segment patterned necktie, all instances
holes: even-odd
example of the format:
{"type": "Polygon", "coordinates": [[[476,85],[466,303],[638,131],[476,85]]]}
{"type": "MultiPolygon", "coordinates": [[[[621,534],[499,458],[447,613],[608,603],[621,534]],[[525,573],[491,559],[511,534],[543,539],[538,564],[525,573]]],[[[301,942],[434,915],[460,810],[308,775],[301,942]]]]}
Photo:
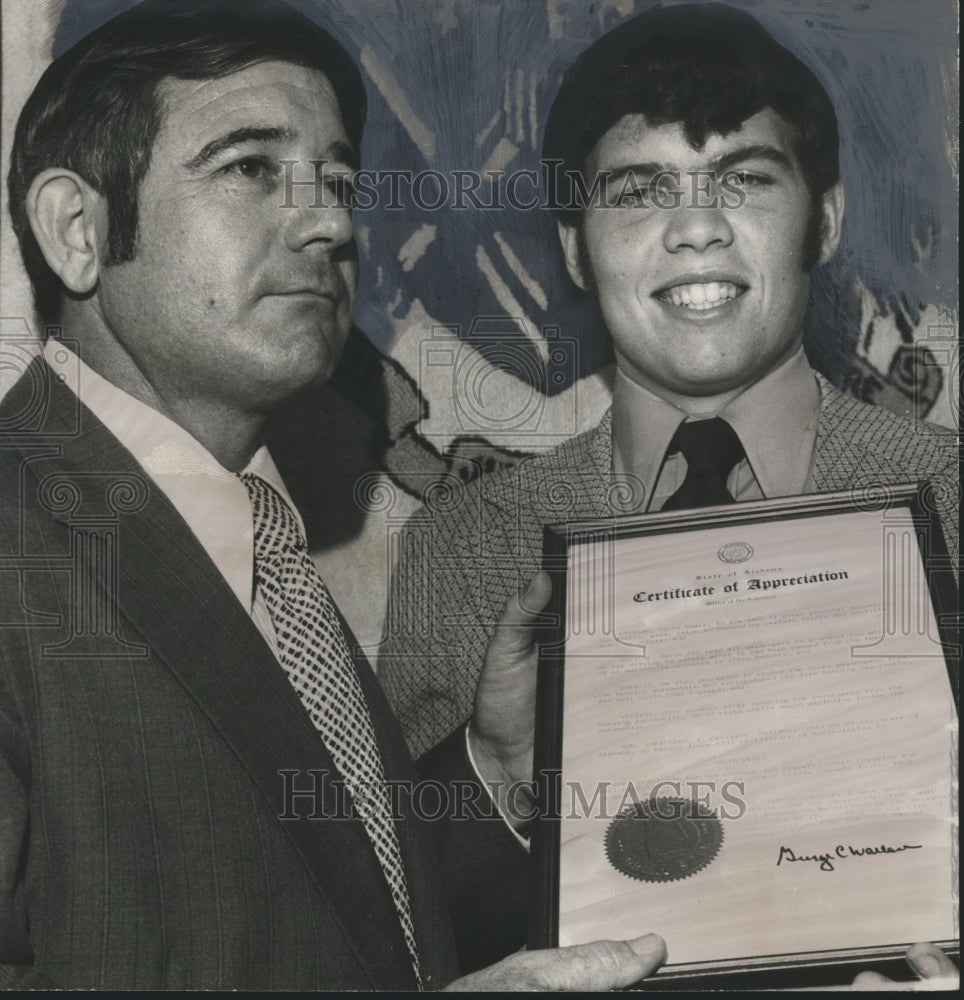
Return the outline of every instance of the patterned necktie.
{"type": "Polygon", "coordinates": [[[726,481],[731,471],[745,456],[745,452],[737,434],[725,420],[717,417],[711,419],[684,422],[680,424],[667,450],[667,456],[680,451],[688,464],[685,479],[679,488],[662,506],[662,510],[678,510],[722,504],[734,503],[735,499],[726,488],[726,481]]]}
{"type": "Polygon", "coordinates": [[[406,879],[383,768],[371,718],[336,610],[329,592],[310,557],[301,526],[286,500],[268,482],[249,472],[239,475],[247,488],[253,511],[256,576],[274,626],[281,663],[349,789],[389,885],[420,988],[421,978],[406,879]]]}

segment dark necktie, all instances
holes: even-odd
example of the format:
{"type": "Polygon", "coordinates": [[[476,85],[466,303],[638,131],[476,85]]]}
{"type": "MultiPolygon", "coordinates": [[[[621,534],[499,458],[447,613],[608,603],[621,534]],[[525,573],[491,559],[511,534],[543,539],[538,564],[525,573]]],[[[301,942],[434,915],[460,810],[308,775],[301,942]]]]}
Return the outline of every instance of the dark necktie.
{"type": "Polygon", "coordinates": [[[390,888],[419,985],[421,979],[407,884],[384,771],[371,717],[334,603],[308,552],[307,545],[299,523],[286,500],[266,481],[249,472],[240,476],[248,490],[253,512],[255,573],[275,629],[280,661],[351,793],[390,888]]]}
{"type": "Polygon", "coordinates": [[[680,424],[667,450],[667,456],[680,451],[687,462],[686,476],[681,486],[662,506],[661,510],[678,510],[736,502],[725,486],[731,470],[746,456],[743,447],[735,431],[725,420],[716,417],[711,419],[685,422],[680,424]]]}

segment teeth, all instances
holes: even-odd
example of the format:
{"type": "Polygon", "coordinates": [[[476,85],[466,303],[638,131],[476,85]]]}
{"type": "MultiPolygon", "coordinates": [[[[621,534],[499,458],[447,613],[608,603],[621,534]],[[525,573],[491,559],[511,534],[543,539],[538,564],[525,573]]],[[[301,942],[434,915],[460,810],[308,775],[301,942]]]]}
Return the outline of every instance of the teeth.
{"type": "Polygon", "coordinates": [[[728,300],[734,299],[740,292],[738,286],[729,282],[714,281],[707,283],[697,283],[674,286],[659,297],[677,306],[683,306],[697,310],[704,310],[712,308],[728,300]]]}

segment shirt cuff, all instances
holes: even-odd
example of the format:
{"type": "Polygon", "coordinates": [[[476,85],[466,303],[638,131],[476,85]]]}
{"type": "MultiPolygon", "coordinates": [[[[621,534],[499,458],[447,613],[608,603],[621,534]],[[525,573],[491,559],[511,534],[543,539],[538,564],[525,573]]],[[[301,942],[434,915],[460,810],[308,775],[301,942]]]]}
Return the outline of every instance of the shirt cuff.
{"type": "Polygon", "coordinates": [[[499,803],[497,796],[493,794],[491,787],[482,775],[473,754],[469,737],[469,729],[470,723],[466,723],[464,733],[467,758],[472,769],[482,786],[486,791],[506,826],[518,842],[528,851],[530,847],[529,837],[521,833],[509,821],[499,803]]]}

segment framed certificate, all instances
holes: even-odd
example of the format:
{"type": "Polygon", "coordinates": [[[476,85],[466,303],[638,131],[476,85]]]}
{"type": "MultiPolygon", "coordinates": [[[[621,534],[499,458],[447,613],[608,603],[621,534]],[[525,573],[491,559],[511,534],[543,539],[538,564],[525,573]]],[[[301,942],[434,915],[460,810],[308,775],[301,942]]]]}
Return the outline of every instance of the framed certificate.
{"type": "Polygon", "coordinates": [[[547,527],[544,562],[553,578],[553,633],[540,652],[535,766],[540,810],[534,826],[531,947],[544,947],[657,932],[668,942],[668,965],[646,987],[815,985],[848,982],[855,972],[898,959],[913,941],[935,941],[954,949],[958,938],[956,774],[957,746],[956,587],[928,486],[886,487],[864,496],[840,493],[547,527]]]}

